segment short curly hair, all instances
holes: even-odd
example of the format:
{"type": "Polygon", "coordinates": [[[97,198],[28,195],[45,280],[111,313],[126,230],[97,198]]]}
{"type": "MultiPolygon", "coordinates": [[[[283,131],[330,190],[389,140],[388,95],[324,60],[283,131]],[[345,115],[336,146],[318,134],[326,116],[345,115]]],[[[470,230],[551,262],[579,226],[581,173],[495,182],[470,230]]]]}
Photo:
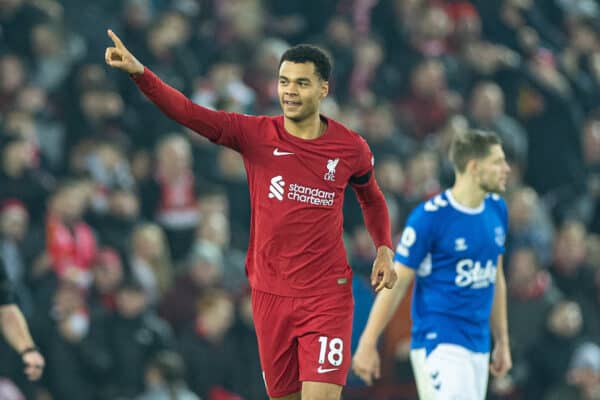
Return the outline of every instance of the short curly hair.
{"type": "Polygon", "coordinates": [[[279,68],[284,61],[289,61],[295,63],[301,63],[312,62],[315,66],[315,70],[318,76],[324,81],[328,81],[332,70],[332,63],[331,59],[325,51],[317,46],[306,44],[300,44],[295,46],[294,46],[285,51],[280,60],[279,68]]]}

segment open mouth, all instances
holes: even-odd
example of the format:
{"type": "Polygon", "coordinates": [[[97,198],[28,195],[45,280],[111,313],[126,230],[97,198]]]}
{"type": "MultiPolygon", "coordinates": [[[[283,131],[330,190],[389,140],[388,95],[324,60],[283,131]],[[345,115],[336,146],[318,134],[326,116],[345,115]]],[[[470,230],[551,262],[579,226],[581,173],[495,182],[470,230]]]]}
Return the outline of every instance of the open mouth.
{"type": "Polygon", "coordinates": [[[296,101],[284,100],[284,105],[291,107],[299,107],[301,104],[301,102],[296,101]]]}

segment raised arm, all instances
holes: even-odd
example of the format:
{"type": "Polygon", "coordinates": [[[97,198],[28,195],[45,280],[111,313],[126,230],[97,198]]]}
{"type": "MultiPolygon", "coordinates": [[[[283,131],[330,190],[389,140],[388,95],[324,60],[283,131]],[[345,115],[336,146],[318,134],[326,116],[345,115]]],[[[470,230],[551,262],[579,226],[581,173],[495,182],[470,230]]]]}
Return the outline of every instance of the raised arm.
{"type": "Polygon", "coordinates": [[[235,114],[221,111],[216,111],[197,105],[179,91],[166,84],[147,68],[128,50],[120,39],[112,30],[108,30],[108,34],[114,45],[105,50],[105,60],[107,65],[127,72],[146,96],[168,117],[215,142],[225,145],[239,151],[241,146],[239,142],[241,138],[235,135],[223,134],[235,131],[237,127],[235,114]]]}

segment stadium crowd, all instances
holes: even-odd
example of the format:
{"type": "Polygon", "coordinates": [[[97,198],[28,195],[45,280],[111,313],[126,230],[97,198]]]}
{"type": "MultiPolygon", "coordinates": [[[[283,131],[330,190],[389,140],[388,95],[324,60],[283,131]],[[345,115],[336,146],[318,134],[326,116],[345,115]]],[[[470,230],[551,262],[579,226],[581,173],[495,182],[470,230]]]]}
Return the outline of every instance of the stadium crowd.
{"type": "MultiPolygon", "coordinates": [[[[0,399],[102,400],[107,399],[265,399],[244,268],[250,209],[243,162],[237,152],[213,145],[168,119],[146,100],[127,76],[108,70],[103,61],[107,27],[115,30],[135,55],[161,78],[203,106],[249,114],[279,114],[276,91],[279,57],[289,45],[307,41],[324,47],[335,60],[330,95],[324,104],[324,112],[365,136],[375,155],[377,176],[388,202],[395,241],[411,208],[452,183],[452,171],[446,156],[451,135],[468,127],[492,130],[501,136],[512,169],[507,199],[510,215],[506,263],[510,332],[514,366],[508,378],[490,382],[490,399],[600,399],[600,2],[596,0],[101,0],[1,0],[0,11],[0,254],[48,367],[40,384],[26,382],[20,359],[5,343],[0,348],[0,399]]],[[[344,205],[347,247],[355,274],[355,291],[365,291],[375,249],[362,223],[359,205],[351,194],[344,205]]],[[[357,321],[363,320],[373,297],[357,295],[357,321]]],[[[399,345],[395,362],[406,363],[407,352],[399,345]]]]}

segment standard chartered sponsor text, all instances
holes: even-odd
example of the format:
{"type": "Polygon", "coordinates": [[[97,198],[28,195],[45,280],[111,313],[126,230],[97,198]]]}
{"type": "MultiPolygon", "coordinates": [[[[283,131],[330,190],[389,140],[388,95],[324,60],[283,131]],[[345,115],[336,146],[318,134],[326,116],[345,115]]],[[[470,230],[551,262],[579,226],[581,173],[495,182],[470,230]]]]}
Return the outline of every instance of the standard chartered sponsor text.
{"type": "Polygon", "coordinates": [[[296,184],[289,184],[288,191],[287,195],[288,199],[300,202],[314,205],[333,206],[334,202],[335,192],[328,192],[317,188],[313,188],[296,184]]]}

